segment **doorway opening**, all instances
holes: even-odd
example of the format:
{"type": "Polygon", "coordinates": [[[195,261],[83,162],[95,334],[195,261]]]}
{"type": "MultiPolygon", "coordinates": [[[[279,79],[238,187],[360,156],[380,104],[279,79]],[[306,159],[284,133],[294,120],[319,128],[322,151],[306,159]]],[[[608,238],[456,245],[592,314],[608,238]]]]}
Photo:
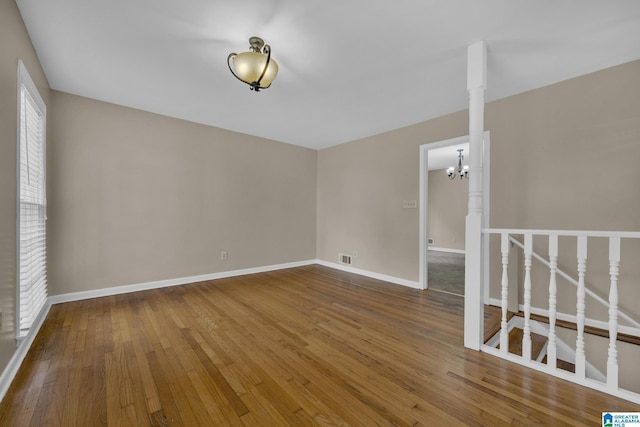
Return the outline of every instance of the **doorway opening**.
{"type": "MultiPolygon", "coordinates": [[[[452,165],[457,167],[458,150],[463,149],[463,165],[469,164],[469,135],[420,145],[420,201],[419,205],[420,227],[420,285],[423,290],[429,288],[460,295],[464,295],[465,231],[465,221],[468,211],[468,181],[457,176],[450,180],[445,170],[452,165]]],[[[483,219],[486,228],[489,222],[489,131],[483,133],[483,219]]],[[[488,267],[483,274],[488,281],[488,267]]],[[[488,299],[488,287],[485,288],[485,299],[488,299]]]]}

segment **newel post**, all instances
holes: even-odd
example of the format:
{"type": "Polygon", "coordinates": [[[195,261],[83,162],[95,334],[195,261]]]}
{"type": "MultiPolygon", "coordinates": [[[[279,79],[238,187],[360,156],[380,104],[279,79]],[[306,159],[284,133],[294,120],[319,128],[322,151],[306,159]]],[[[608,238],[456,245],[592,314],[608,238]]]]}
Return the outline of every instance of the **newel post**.
{"type": "Polygon", "coordinates": [[[482,275],[483,172],[484,93],[486,84],[486,45],[483,40],[469,46],[467,59],[468,63],[467,75],[468,79],[467,87],[469,92],[469,136],[470,140],[469,169],[469,210],[466,219],[465,248],[465,302],[464,325],[464,346],[478,351],[483,343],[483,323],[484,317],[482,275]]]}

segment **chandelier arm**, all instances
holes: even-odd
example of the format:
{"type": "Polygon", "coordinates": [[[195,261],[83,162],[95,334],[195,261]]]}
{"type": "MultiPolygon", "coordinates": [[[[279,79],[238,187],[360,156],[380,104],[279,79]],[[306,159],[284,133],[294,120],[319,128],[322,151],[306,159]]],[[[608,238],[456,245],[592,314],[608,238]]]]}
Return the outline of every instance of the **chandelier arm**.
{"type": "MultiPolygon", "coordinates": [[[[268,67],[270,62],[271,54],[271,50],[269,45],[265,45],[263,49],[263,52],[267,54],[267,60],[262,72],[260,76],[256,82],[257,83],[259,88],[260,88],[260,83],[266,73],[268,67]]],[[[268,88],[270,85],[266,87],[263,88],[268,88]]]]}
{"type": "Polygon", "coordinates": [[[238,55],[235,53],[230,53],[228,56],[227,60],[227,64],[230,71],[233,75],[235,77],[240,81],[246,84],[248,84],[248,83],[241,79],[234,71],[231,65],[231,59],[238,55]]]}
{"type": "Polygon", "coordinates": [[[458,175],[460,179],[469,179],[469,173],[468,166],[463,166],[463,161],[464,157],[462,153],[465,150],[461,149],[458,149],[458,161],[457,168],[454,166],[449,167],[446,172],[449,179],[454,180],[458,175]]]}

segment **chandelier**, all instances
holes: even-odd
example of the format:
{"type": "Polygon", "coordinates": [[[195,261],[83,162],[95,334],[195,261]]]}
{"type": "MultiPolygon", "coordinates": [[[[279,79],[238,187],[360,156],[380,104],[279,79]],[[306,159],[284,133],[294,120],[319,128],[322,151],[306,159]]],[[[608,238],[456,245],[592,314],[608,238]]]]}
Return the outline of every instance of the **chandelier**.
{"type": "Polygon", "coordinates": [[[239,80],[249,85],[251,90],[258,92],[269,87],[275,78],[278,72],[278,65],[271,57],[271,48],[260,37],[252,37],[248,40],[250,45],[249,51],[238,54],[234,53],[229,54],[227,61],[231,73],[239,80]]]}
{"type": "Polygon", "coordinates": [[[458,175],[462,179],[464,178],[469,179],[469,166],[465,165],[463,166],[462,162],[464,158],[462,154],[463,149],[458,149],[458,163],[457,168],[453,166],[447,168],[446,172],[448,177],[452,180],[458,175]]]}

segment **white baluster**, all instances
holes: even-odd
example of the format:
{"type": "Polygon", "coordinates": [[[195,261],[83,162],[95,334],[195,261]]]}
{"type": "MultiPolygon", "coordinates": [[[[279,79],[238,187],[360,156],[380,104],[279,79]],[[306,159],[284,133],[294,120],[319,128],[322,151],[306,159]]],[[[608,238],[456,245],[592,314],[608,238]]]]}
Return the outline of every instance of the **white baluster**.
{"type": "Polygon", "coordinates": [[[610,340],[608,353],[607,370],[607,387],[612,391],[617,390],[619,377],[618,371],[617,348],[616,348],[618,328],[618,304],[619,300],[617,284],[618,280],[620,256],[620,237],[611,237],[609,240],[609,250],[610,276],[611,280],[609,298],[609,330],[610,340]]]}
{"type": "Polygon", "coordinates": [[[557,285],[556,281],[558,250],[558,235],[549,235],[549,258],[550,270],[549,293],[549,330],[547,350],[547,368],[550,370],[555,370],[557,365],[556,336],[555,330],[556,322],[557,298],[557,285]]]}
{"type": "Polygon", "coordinates": [[[500,343],[500,349],[502,353],[507,354],[509,346],[508,327],[507,319],[508,307],[508,271],[509,253],[510,245],[508,233],[501,233],[501,240],[502,264],[501,298],[502,318],[501,324],[500,343]]]}
{"type": "Polygon", "coordinates": [[[575,373],[578,378],[584,379],[586,374],[586,362],[584,338],[585,315],[586,303],[585,298],[586,294],[585,289],[585,278],[587,254],[587,236],[577,236],[577,265],[578,277],[577,300],[577,329],[575,373]]]}
{"type": "Polygon", "coordinates": [[[525,257],[524,262],[525,269],[524,290],[524,324],[523,331],[522,354],[523,359],[527,361],[531,361],[531,337],[530,322],[531,300],[531,276],[532,254],[532,234],[525,234],[524,239],[524,253],[525,257]]]}

